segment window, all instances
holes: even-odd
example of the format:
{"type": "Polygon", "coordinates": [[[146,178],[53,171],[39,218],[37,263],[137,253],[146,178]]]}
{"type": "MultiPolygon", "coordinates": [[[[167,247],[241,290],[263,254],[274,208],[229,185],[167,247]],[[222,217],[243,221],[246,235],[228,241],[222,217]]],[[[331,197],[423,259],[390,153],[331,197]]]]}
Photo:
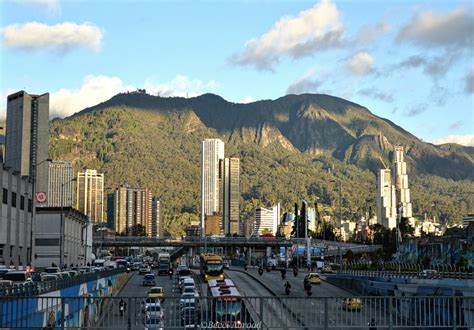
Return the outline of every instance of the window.
{"type": "Polygon", "coordinates": [[[55,239],[36,239],[35,241],[35,245],[38,246],[58,246],[60,245],[60,241],[61,240],[53,238],[55,239]]]}
{"type": "Polygon", "coordinates": [[[25,198],[24,196],[20,196],[20,209],[23,210],[25,209],[25,198]]]}
{"type": "Polygon", "coordinates": [[[12,198],[11,196],[12,200],[12,204],[11,202],[12,207],[16,207],[16,200],[17,194],[14,192],[12,192],[12,198]]]}
{"type": "Polygon", "coordinates": [[[32,199],[28,199],[28,212],[31,213],[32,211],[32,199]]]}
{"type": "Polygon", "coordinates": [[[2,200],[3,198],[3,204],[8,204],[8,190],[5,188],[3,188],[3,195],[2,200]]]}

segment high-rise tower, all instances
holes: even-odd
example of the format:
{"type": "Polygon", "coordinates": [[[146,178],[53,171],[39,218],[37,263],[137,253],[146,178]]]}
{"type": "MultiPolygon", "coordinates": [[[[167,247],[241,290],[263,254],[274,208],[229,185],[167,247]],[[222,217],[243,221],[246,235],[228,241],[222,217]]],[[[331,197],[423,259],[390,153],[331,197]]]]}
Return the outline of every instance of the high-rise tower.
{"type": "Polygon", "coordinates": [[[205,235],[205,222],[206,216],[210,216],[218,212],[219,212],[219,164],[219,160],[224,159],[224,142],[219,139],[207,139],[202,142],[201,165],[201,235],[205,235]]]}
{"type": "Polygon", "coordinates": [[[48,189],[48,202],[47,200],[48,207],[72,207],[74,204],[74,176],[72,164],[70,161],[51,161],[49,164],[49,169],[48,174],[49,178],[48,189]]]}
{"type": "Polygon", "coordinates": [[[377,204],[377,222],[387,228],[391,229],[396,227],[396,200],[395,187],[392,183],[391,177],[391,173],[390,169],[381,169],[378,171],[377,182],[377,196],[376,200],[377,204]]]}
{"type": "Polygon", "coordinates": [[[224,234],[239,234],[239,223],[240,211],[239,207],[240,199],[240,159],[236,158],[225,158],[224,160],[220,160],[219,172],[221,192],[221,203],[222,221],[224,232],[224,234]]]}
{"type": "Polygon", "coordinates": [[[103,214],[104,210],[103,206],[104,194],[104,174],[100,174],[95,170],[88,169],[84,172],[79,172],[77,178],[77,194],[76,209],[89,216],[90,220],[93,224],[102,224],[103,220],[103,214]]]}
{"type": "Polygon", "coordinates": [[[399,215],[404,218],[408,218],[409,223],[413,226],[414,225],[412,211],[412,206],[409,185],[408,187],[408,182],[407,165],[404,159],[404,150],[403,146],[396,146],[394,150],[393,165],[393,174],[395,186],[398,212],[402,214],[399,215]]]}
{"type": "Polygon", "coordinates": [[[21,176],[28,176],[36,180],[35,191],[47,193],[48,189],[48,166],[47,162],[48,154],[49,132],[49,93],[38,95],[30,95],[23,90],[7,96],[7,123],[6,146],[5,165],[13,170],[13,172],[18,171],[21,176]]]}

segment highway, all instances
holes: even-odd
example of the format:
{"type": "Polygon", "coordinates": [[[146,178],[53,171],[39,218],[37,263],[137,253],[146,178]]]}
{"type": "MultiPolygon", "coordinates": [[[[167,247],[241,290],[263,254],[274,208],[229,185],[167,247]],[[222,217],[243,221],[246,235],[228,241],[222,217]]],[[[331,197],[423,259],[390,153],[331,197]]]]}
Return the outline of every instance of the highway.
{"type": "MultiPolygon", "coordinates": [[[[279,327],[283,324],[290,326],[294,324],[304,327],[313,328],[315,324],[322,326],[326,323],[329,327],[351,329],[351,326],[356,327],[366,326],[372,319],[381,320],[386,316],[382,310],[372,307],[370,303],[365,303],[361,312],[355,312],[347,311],[342,308],[342,298],[355,296],[351,293],[325,281],[325,276],[321,275],[322,281],[320,285],[312,285],[312,297],[326,298],[327,307],[323,299],[309,299],[303,286],[303,280],[306,273],[299,273],[296,278],[291,270],[287,271],[285,280],[281,280],[281,275],[279,271],[264,272],[262,276],[258,275],[257,269],[250,269],[246,271],[262,282],[277,296],[281,297],[278,307],[270,312],[264,313],[264,323],[269,326],[279,327]],[[284,284],[288,280],[292,286],[290,296],[286,297],[284,284]],[[325,307],[328,311],[328,316],[326,320],[325,307]]],[[[232,279],[241,290],[243,295],[252,297],[259,296],[270,297],[272,294],[254,279],[240,270],[226,271],[226,276],[232,279]]],[[[270,303],[275,304],[275,298],[270,303]]]]}

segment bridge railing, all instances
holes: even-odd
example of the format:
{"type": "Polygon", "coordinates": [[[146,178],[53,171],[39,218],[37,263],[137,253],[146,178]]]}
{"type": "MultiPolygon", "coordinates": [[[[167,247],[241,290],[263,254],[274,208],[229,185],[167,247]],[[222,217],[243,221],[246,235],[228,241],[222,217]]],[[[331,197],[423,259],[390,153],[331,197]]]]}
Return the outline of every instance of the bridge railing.
{"type": "Polygon", "coordinates": [[[335,297],[241,297],[228,302],[213,298],[203,297],[185,303],[178,297],[167,297],[158,305],[158,297],[154,308],[147,307],[146,297],[123,297],[124,312],[120,312],[121,298],[107,297],[21,297],[13,299],[9,297],[0,297],[0,328],[55,328],[108,329],[139,329],[150,323],[160,323],[158,327],[169,329],[182,329],[184,324],[198,325],[202,328],[211,328],[218,323],[221,327],[279,329],[285,328],[302,329],[335,329],[352,328],[367,329],[370,323],[378,329],[389,328],[406,329],[419,328],[448,329],[464,329],[474,327],[474,297],[431,296],[427,297],[412,296],[398,297],[391,296],[334,298],[335,297]],[[215,313],[220,310],[226,310],[225,314],[215,313]]]}
{"type": "Polygon", "coordinates": [[[421,272],[405,271],[380,271],[358,270],[340,270],[336,273],[340,274],[353,276],[376,277],[384,277],[407,278],[430,279],[441,279],[445,278],[454,279],[474,279],[474,273],[472,272],[461,271],[455,272],[439,272],[431,277],[424,277],[421,272]]]}
{"type": "Polygon", "coordinates": [[[85,283],[102,278],[108,277],[113,275],[122,273],[127,270],[123,268],[116,268],[118,269],[113,269],[94,272],[75,275],[68,278],[54,280],[35,282],[18,283],[8,284],[0,284],[0,297],[11,297],[34,296],[42,294],[85,283]]]}

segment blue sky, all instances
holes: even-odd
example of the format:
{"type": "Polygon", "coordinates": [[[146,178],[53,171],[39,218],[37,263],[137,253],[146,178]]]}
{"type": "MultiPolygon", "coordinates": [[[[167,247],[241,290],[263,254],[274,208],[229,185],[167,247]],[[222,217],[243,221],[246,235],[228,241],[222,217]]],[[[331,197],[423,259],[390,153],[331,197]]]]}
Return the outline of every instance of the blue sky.
{"type": "Polygon", "coordinates": [[[232,102],[249,102],[264,99],[274,99],[290,93],[323,93],[341,97],[365,106],[377,115],[389,119],[424,140],[437,143],[450,141],[474,146],[474,6],[470,1],[419,2],[409,1],[154,1],[109,1],[11,0],[0,2],[0,93],[0,114],[5,115],[5,101],[8,94],[21,89],[34,93],[51,92],[51,116],[66,116],[107,99],[119,92],[145,87],[149,93],[164,96],[193,96],[208,92],[215,93],[232,102]]]}

